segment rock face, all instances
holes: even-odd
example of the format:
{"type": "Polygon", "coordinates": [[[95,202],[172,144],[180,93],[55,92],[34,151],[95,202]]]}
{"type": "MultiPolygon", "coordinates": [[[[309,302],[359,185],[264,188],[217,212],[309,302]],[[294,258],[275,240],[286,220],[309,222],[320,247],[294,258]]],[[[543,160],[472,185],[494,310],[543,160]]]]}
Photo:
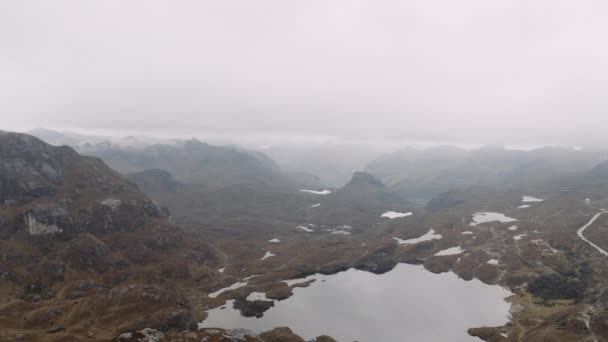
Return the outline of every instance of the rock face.
{"type": "Polygon", "coordinates": [[[110,340],[121,329],[150,327],[165,331],[191,329],[196,321],[189,309],[189,303],[176,288],[175,283],[191,281],[191,273],[205,271],[215,259],[211,248],[197,236],[188,237],[173,224],[161,208],[142,194],[135,185],[109,168],[100,159],[81,156],[69,147],[54,147],[28,135],[0,131],[0,327],[0,340],[10,340],[21,336],[21,340],[40,340],[50,336],[72,340],[110,340]],[[192,263],[185,260],[184,255],[198,255],[192,263]]]}
{"type": "Polygon", "coordinates": [[[12,205],[27,202],[40,197],[56,195],[59,191],[58,184],[65,172],[67,166],[75,162],[78,158],[77,153],[69,148],[54,148],[31,136],[5,132],[0,132],[0,202],[6,205],[12,205]]]}
{"type": "MultiPolygon", "coordinates": [[[[0,132],[0,199],[5,211],[18,212],[16,224],[22,227],[24,231],[33,236],[44,236],[55,235],[70,239],[80,232],[103,233],[133,229],[144,224],[151,219],[164,216],[160,208],[140,194],[137,188],[106,166],[99,159],[82,157],[69,147],[53,147],[35,138],[21,134],[0,132]]],[[[18,229],[2,229],[2,237],[7,238],[18,229]]]]}

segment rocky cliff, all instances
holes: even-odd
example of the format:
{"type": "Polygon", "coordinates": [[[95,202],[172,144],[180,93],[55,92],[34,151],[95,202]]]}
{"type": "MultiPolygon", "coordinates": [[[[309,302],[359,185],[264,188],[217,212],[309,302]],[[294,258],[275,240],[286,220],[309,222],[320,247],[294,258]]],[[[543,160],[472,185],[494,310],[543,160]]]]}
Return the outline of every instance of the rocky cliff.
{"type": "Polygon", "coordinates": [[[190,304],[179,288],[196,277],[203,278],[215,261],[215,256],[210,247],[197,236],[188,236],[174,225],[160,207],[141,194],[136,186],[106,166],[100,159],[81,156],[70,147],[54,147],[28,135],[0,132],[0,328],[0,340],[108,340],[120,332],[151,327],[165,331],[173,329],[183,330],[195,326],[196,321],[190,311],[190,304]]]}

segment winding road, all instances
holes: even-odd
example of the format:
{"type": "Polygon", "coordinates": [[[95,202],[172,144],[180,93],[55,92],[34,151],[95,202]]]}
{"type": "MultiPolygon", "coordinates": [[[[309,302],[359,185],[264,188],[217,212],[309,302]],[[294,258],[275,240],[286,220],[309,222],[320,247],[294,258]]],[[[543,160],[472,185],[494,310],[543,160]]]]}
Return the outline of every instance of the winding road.
{"type": "Polygon", "coordinates": [[[602,211],[598,213],[594,216],[592,218],[589,222],[580,228],[578,229],[577,234],[582,240],[593,247],[605,256],[608,256],[608,252],[598,246],[592,242],[585,238],[583,234],[585,230],[593,224],[602,214],[607,213],[605,212],[607,211],[603,210],[602,211]]]}

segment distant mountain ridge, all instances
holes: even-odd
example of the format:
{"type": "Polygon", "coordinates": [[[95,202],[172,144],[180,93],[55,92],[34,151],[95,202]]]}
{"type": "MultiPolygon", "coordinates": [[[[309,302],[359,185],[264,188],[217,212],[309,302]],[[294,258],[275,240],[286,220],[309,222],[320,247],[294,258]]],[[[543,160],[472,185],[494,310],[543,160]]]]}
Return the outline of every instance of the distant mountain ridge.
{"type": "Polygon", "coordinates": [[[391,189],[405,198],[424,202],[445,191],[453,189],[462,189],[472,186],[485,186],[501,188],[512,187],[522,187],[568,174],[587,171],[608,158],[608,153],[604,150],[584,150],[580,151],[568,148],[554,147],[546,147],[530,151],[510,150],[504,148],[488,147],[470,151],[454,147],[441,146],[424,150],[409,148],[379,158],[366,166],[365,170],[380,179],[391,189]]]}
{"type": "Polygon", "coordinates": [[[135,173],[151,169],[161,169],[169,172],[180,182],[203,184],[208,187],[218,188],[235,185],[260,186],[296,186],[302,182],[314,182],[313,178],[300,174],[284,174],[273,160],[263,153],[256,151],[230,146],[218,146],[205,143],[195,139],[185,140],[164,140],[136,137],[125,137],[118,140],[114,139],[99,141],[100,137],[92,137],[92,141],[72,139],[64,134],[49,130],[37,129],[32,132],[40,135],[41,140],[47,139],[51,142],[60,143],[68,143],[80,153],[101,158],[113,169],[123,174],[135,173]]]}
{"type": "Polygon", "coordinates": [[[265,147],[263,151],[275,160],[282,169],[289,172],[303,172],[313,174],[319,177],[320,182],[330,187],[341,187],[349,182],[353,173],[362,170],[366,164],[380,156],[383,149],[363,143],[324,143],[311,142],[298,144],[292,143],[280,143],[265,147]]]}

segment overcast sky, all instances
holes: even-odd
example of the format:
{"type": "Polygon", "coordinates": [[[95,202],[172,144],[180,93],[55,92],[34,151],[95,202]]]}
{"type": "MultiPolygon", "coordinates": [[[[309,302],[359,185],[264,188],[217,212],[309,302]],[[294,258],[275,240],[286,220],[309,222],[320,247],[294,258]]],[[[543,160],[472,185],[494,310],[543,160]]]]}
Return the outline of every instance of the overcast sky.
{"type": "Polygon", "coordinates": [[[8,0],[0,2],[0,120],[3,129],[19,130],[40,127],[185,136],[212,135],[238,137],[255,136],[397,141],[449,141],[495,143],[555,143],[583,145],[608,144],[608,2],[601,0],[458,0],[396,0],[374,1],[347,0],[165,1],[8,0]]]}

